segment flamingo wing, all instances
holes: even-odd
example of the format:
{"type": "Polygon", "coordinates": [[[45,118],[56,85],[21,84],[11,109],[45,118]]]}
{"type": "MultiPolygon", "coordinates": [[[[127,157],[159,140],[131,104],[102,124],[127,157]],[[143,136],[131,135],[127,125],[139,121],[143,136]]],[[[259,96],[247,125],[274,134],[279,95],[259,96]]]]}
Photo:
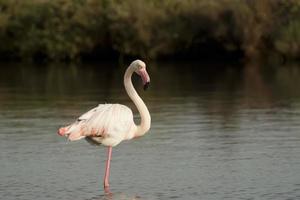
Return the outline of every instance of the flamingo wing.
{"type": "Polygon", "coordinates": [[[126,106],[118,104],[101,104],[80,116],[75,123],[71,124],[69,130],[69,139],[73,141],[86,137],[89,142],[93,141],[97,143],[105,143],[106,139],[114,140],[113,143],[118,143],[124,139],[134,123],[132,111],[126,106]]]}

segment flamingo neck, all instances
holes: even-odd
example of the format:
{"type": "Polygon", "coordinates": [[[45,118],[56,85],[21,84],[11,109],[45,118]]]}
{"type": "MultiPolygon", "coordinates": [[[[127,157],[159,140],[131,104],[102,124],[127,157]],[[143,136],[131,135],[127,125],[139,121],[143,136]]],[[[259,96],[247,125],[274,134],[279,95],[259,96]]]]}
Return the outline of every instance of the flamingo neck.
{"type": "Polygon", "coordinates": [[[134,73],[134,68],[130,66],[129,66],[126,71],[124,77],[124,85],[127,93],[131,100],[133,101],[139,112],[141,117],[141,121],[140,125],[137,125],[137,128],[135,134],[134,132],[134,137],[138,137],[144,135],[150,128],[151,121],[151,117],[149,112],[145,104],[138,94],[133,86],[131,78],[133,73],[134,73]]]}

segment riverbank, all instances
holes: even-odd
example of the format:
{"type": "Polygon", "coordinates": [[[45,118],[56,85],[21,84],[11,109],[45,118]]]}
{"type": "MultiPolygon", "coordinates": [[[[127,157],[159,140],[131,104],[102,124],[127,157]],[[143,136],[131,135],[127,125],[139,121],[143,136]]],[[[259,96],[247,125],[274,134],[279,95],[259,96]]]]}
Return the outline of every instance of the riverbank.
{"type": "Polygon", "coordinates": [[[261,59],[296,60],[300,58],[300,2],[292,0],[287,1],[257,0],[252,1],[218,0],[208,1],[204,0],[174,1],[142,0],[138,1],[128,0],[121,1],[93,0],[84,1],[80,0],[30,0],[26,1],[10,0],[1,0],[0,5],[0,60],[33,60],[37,61],[52,60],[61,61],[84,60],[108,60],[123,57],[138,57],[152,59],[196,59],[215,58],[229,60],[252,59],[261,59]]]}

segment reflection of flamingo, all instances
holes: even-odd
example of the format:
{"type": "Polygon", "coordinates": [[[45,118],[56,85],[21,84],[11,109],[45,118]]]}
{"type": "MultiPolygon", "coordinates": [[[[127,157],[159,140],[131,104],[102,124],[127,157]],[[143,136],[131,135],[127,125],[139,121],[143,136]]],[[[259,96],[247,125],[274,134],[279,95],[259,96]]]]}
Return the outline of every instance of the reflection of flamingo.
{"type": "Polygon", "coordinates": [[[131,81],[131,75],[135,72],[140,75],[144,86],[144,91],[148,86],[151,81],[147,72],[145,63],[139,60],[136,60],[130,64],[125,73],[124,78],[124,85],[127,93],[136,106],[141,116],[141,125],[135,125],[132,112],[127,106],[116,104],[100,104],[96,107],[82,115],[71,125],[58,129],[58,134],[62,136],[67,136],[69,140],[73,141],[85,138],[89,142],[93,144],[101,144],[108,147],[106,167],[104,182],[104,187],[107,192],[109,189],[109,180],[110,164],[112,149],[112,147],[118,145],[121,141],[130,139],[144,135],[149,130],[151,122],[151,118],[148,110],[146,106],[135,90],[131,81]]]}

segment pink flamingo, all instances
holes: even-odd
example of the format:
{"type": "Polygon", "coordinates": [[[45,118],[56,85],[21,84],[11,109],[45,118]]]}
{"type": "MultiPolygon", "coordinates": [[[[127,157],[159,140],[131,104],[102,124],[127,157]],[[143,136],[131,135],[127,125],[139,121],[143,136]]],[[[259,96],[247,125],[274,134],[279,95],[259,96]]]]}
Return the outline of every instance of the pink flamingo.
{"type": "Polygon", "coordinates": [[[150,129],[151,119],[149,111],[143,101],[139,96],[133,86],[131,79],[132,74],[135,72],[141,77],[145,90],[147,89],[150,82],[149,76],[146,70],[146,66],[144,62],[140,60],[134,60],[127,69],[124,75],[124,85],[127,93],[136,106],[141,116],[141,121],[140,125],[135,125],[131,109],[124,105],[116,104],[101,104],[80,116],[74,123],[68,126],[60,128],[58,131],[59,135],[68,137],[70,141],[78,140],[84,138],[89,142],[93,144],[101,144],[108,147],[107,156],[106,167],[104,181],[104,188],[106,192],[109,191],[109,184],[110,164],[112,152],[112,148],[124,140],[128,140],[142,136],[150,129]]]}

